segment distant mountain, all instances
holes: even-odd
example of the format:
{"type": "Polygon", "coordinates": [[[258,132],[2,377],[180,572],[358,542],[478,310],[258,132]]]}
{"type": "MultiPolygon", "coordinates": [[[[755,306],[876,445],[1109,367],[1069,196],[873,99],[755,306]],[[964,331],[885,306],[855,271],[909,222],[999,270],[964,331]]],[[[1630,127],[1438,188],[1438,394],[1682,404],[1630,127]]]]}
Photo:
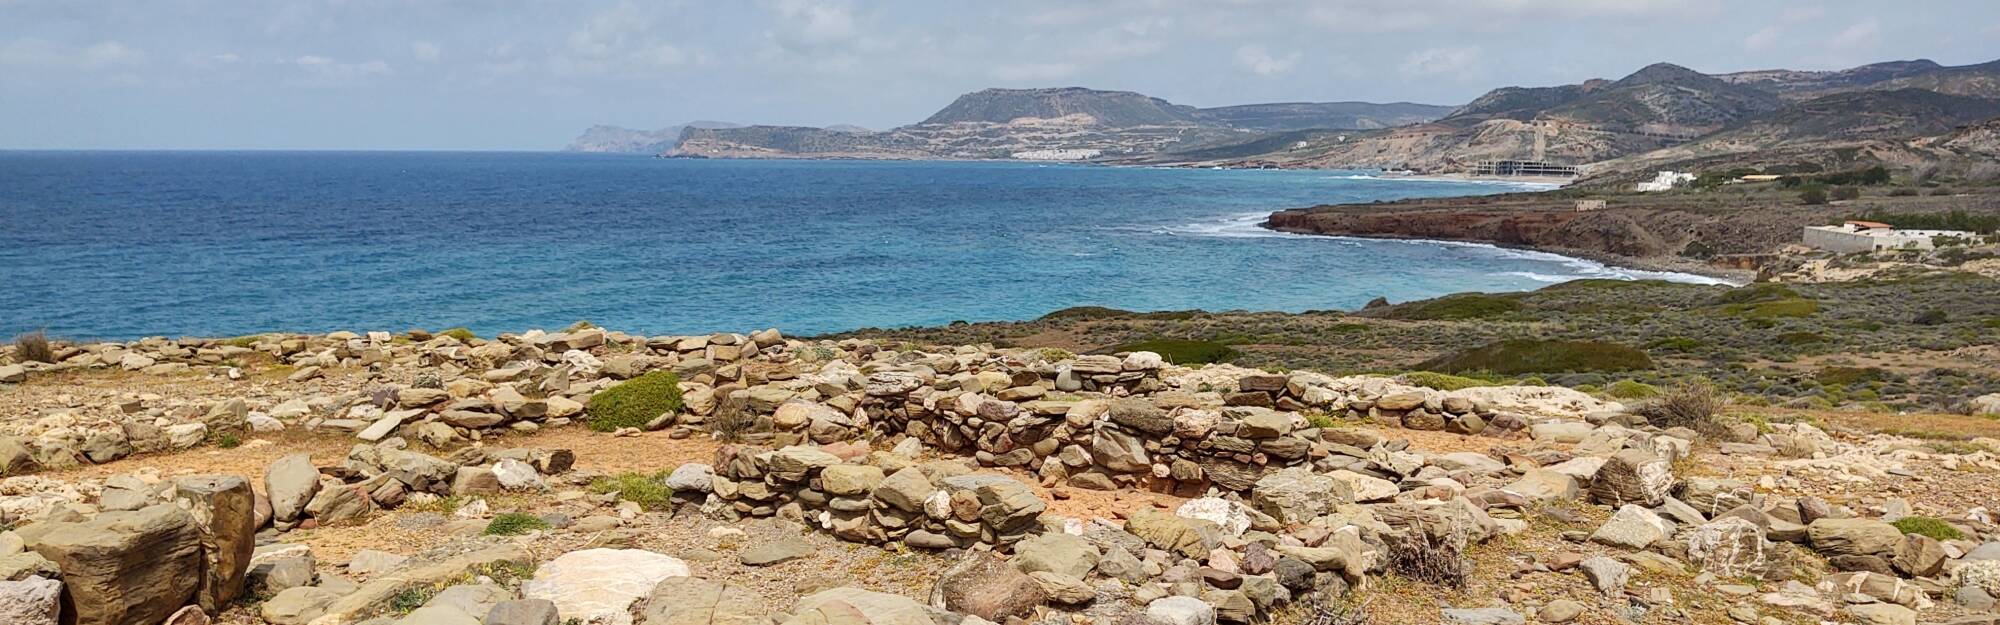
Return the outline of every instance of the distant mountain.
{"type": "Polygon", "coordinates": [[[1808,155],[1843,146],[1842,159],[1923,159],[1925,153],[1906,144],[2000,114],[1991,104],[2000,98],[2000,62],[1947,68],[1927,60],[1886,62],[1837,71],[1768,70],[1710,75],[1667,63],[1653,64],[1615,81],[1599,79],[1552,87],[1506,87],[1492,90],[1436,121],[1362,133],[1308,133],[1273,142],[1269,137],[1247,137],[1225,145],[1190,146],[1147,157],[1138,161],[1233,166],[1409,168],[1424,171],[1464,171],[1482,159],[1538,160],[1608,171],[1639,167],[1684,167],[1699,163],[1742,162],[1744,154],[1756,154],[1759,163],[1789,162],[1801,167],[1829,165],[1808,155]]]}
{"type": "Polygon", "coordinates": [[[1381,129],[1426,122],[1446,116],[1453,111],[1452,107],[1403,102],[1382,104],[1363,102],[1333,102],[1321,103],[1300,102],[1292,103],[1253,104],[1200,109],[1194,114],[1197,120],[1245,130],[1276,132],[1317,129],[1381,129]]]}
{"type": "Polygon", "coordinates": [[[676,147],[685,128],[717,129],[722,128],[737,128],[741,125],[726,122],[704,121],[693,121],[686,124],[671,126],[656,130],[638,130],[615,126],[604,125],[592,126],[564,148],[566,152],[641,153],[656,154],[676,147]]]}
{"type": "Polygon", "coordinates": [[[1080,160],[1104,158],[1133,158],[1188,146],[1223,145],[1268,132],[1321,128],[1371,129],[1430,120],[1449,112],[1450,108],[1409,103],[1377,104],[1355,102],[1262,104],[1201,109],[1131,92],[1064,87],[1029,89],[987,89],[963,95],[921,122],[878,132],[767,126],[712,130],[691,130],[669,155],[711,157],[894,158],[938,158],[1080,160]]]}

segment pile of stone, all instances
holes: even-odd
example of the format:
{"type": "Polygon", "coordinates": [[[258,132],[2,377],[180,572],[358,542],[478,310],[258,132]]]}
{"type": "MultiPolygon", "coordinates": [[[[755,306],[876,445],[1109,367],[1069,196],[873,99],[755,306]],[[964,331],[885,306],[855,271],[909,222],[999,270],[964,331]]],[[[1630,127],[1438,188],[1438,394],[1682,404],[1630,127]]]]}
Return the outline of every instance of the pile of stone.
{"type": "Polygon", "coordinates": [[[1028,485],[1002,475],[973,474],[963,465],[951,462],[916,464],[904,456],[888,453],[871,454],[869,463],[851,463],[817,446],[791,446],[775,450],[732,445],[719,448],[715,465],[685,464],[669,476],[668,483],[680,495],[707,493],[710,512],[727,518],[780,516],[808,521],[841,539],[872,544],[901,541],[914,547],[940,549],[1012,544],[1041,528],[1037,521],[1047,506],[1028,485]]]}
{"type": "Polygon", "coordinates": [[[568,472],[575,460],[569,450],[463,448],[446,459],[404,449],[399,438],[379,444],[356,444],[338,466],[315,467],[308,454],[291,454],[272,463],[265,473],[266,499],[259,502],[260,527],[267,513],[269,522],[280,530],[352,523],[363,520],[376,509],[394,509],[410,501],[434,501],[438,498],[510,491],[540,492],[547,488],[543,477],[568,472]]]}

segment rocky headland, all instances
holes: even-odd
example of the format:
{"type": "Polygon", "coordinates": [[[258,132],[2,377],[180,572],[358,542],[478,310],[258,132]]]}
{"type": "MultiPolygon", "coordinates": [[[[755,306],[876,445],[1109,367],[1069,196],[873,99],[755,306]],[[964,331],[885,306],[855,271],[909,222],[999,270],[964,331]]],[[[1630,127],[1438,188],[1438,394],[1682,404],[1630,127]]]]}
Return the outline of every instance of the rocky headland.
{"type": "Polygon", "coordinates": [[[1435,375],[1345,375],[1178,363],[1145,348],[1080,355],[1062,349],[752,334],[645,336],[583,326],[482,338],[465,331],[262,336],[11,347],[0,356],[0,541],[0,621],[25,624],[546,625],[573,623],[860,625],[1328,623],[1727,622],[1997,623],[2000,529],[1993,517],[2000,449],[1988,419],[1971,416],[1900,417],[1977,433],[1949,444],[1857,420],[1776,419],[1738,412],[1694,384],[1650,397],[1531,384],[1462,385],[1435,375]]]}

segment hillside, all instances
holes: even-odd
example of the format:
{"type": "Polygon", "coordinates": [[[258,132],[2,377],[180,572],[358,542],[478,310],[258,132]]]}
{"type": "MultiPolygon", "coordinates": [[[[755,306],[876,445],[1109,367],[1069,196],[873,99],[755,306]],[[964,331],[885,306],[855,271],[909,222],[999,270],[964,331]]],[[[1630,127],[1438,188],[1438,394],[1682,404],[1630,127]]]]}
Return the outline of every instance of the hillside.
{"type": "Polygon", "coordinates": [[[1805,171],[1849,169],[1875,162],[1908,163],[1932,159],[1905,144],[1913,140],[1950,134],[1965,126],[2000,117],[2000,100],[1963,97],[1916,89],[1886,91],[1860,91],[1834,94],[1808,100],[1743,122],[1685,144],[1605,162],[1595,169],[1607,173],[1631,171],[1642,177],[1649,170],[1743,167],[1805,171]],[[1866,153],[1867,159],[1853,158],[1866,153]]]}
{"type": "Polygon", "coordinates": [[[1407,103],[1380,104],[1356,102],[1258,104],[1201,109],[1135,93],[1068,87],[1033,89],[987,89],[963,95],[921,122],[878,132],[844,129],[839,137],[820,129],[764,126],[689,131],[684,142],[664,152],[671,156],[726,158],[757,157],[906,159],[911,158],[1069,160],[1142,158],[1174,150],[1235,144],[1267,137],[1268,133],[1320,129],[1376,129],[1429,121],[1450,112],[1448,107],[1407,103]]]}

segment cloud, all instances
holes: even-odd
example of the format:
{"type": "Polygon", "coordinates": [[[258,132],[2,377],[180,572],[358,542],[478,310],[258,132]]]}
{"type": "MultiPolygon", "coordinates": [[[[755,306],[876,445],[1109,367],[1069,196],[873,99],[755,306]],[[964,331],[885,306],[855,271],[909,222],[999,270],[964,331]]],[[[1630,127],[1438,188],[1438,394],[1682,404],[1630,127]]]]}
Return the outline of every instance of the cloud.
{"type": "Polygon", "coordinates": [[[432,63],[436,62],[441,58],[442,48],[438,43],[427,41],[415,41],[411,45],[412,56],[419,61],[427,63],[432,63]]]}
{"type": "Polygon", "coordinates": [[[1250,44],[1238,47],[1235,52],[1235,62],[1238,67],[1258,76],[1273,76],[1288,73],[1294,68],[1301,57],[1301,53],[1295,52],[1282,56],[1275,56],[1267,49],[1258,45],[1250,44]]]}
{"type": "Polygon", "coordinates": [[[302,72],[291,81],[295,84],[319,87],[345,86],[359,84],[376,77],[391,75],[395,70],[385,62],[379,59],[353,63],[343,62],[322,55],[302,55],[289,62],[302,72]]]}
{"type": "Polygon", "coordinates": [[[857,38],[858,32],[852,10],[846,3],[832,0],[776,0],[770,7],[777,20],[767,35],[783,47],[796,51],[807,51],[851,42],[857,38]]]}
{"type": "Polygon", "coordinates": [[[581,26],[569,32],[564,38],[564,45],[547,59],[546,67],[554,74],[568,76],[619,75],[632,76],[655,75],[662,71],[683,66],[697,59],[698,55],[657,35],[665,18],[656,5],[643,5],[628,1],[588,15],[581,26]]]}
{"type": "Polygon", "coordinates": [[[1881,25],[1879,19],[1870,18],[1854,24],[1838,33],[1828,40],[1828,45],[1833,48],[1843,50],[1857,50],[1877,47],[1881,42],[1881,25]]]}
{"type": "Polygon", "coordinates": [[[1464,47],[1445,47],[1420,50],[1409,55],[1399,67],[1406,76],[1416,77],[1449,76],[1462,79],[1471,77],[1480,64],[1482,50],[1474,45],[1464,47]]]}
{"type": "Polygon", "coordinates": [[[1759,30],[1746,37],[1743,44],[1746,50],[1757,51],[1768,50],[1775,45],[1782,32],[1780,27],[1773,25],[1759,30]]]}
{"type": "Polygon", "coordinates": [[[88,71],[121,69],[144,64],[146,53],[117,41],[104,41],[83,47],[66,45],[38,38],[18,39],[0,47],[0,65],[18,67],[34,70],[88,71]]]}

